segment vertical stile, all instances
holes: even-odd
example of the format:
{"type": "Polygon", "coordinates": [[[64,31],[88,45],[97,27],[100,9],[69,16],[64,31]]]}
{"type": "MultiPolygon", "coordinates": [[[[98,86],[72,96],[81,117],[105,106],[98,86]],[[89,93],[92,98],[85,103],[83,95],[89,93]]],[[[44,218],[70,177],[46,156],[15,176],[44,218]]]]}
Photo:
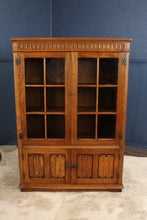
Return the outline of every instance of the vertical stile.
{"type": "MultiPolygon", "coordinates": [[[[21,99],[25,101],[23,102],[24,106],[23,109],[24,113],[24,141],[26,141],[27,135],[27,122],[26,107],[26,86],[25,75],[26,77],[25,73],[26,75],[25,64],[25,58],[23,58],[23,60],[22,65],[19,65],[20,70],[19,68],[20,73],[22,71],[23,73],[21,77],[22,77],[21,82],[23,82],[23,87],[24,91],[19,93],[22,94],[24,97],[21,96],[21,99]]],[[[21,83],[20,85],[20,90],[21,88],[21,83]]]]}
{"type": "Polygon", "coordinates": [[[71,63],[72,61],[71,68],[71,88],[70,86],[71,90],[71,143],[74,144],[76,142],[77,138],[77,114],[78,116],[77,111],[77,93],[78,89],[77,87],[78,81],[77,79],[78,75],[77,77],[78,71],[78,56],[77,52],[73,52],[72,54],[71,52],[71,63]],[[72,91],[75,91],[76,96],[72,96],[72,91]]]}
{"type": "Polygon", "coordinates": [[[96,123],[95,127],[96,125],[95,133],[96,131],[95,137],[97,140],[97,136],[98,122],[98,94],[99,86],[98,88],[99,82],[99,58],[97,58],[97,81],[96,94],[96,123]]]}
{"type": "Polygon", "coordinates": [[[118,142],[119,140],[118,141],[119,137],[119,133],[123,132],[122,131],[121,129],[121,125],[120,121],[122,120],[122,114],[121,114],[123,106],[122,107],[123,93],[123,75],[124,77],[123,71],[122,58],[123,54],[119,54],[118,61],[118,79],[117,86],[118,84],[117,91],[117,101],[116,116],[116,127],[115,136],[118,142]]]}
{"type": "Polygon", "coordinates": [[[71,68],[70,70],[71,66],[71,54],[72,53],[68,52],[65,57],[65,132],[66,130],[65,134],[65,136],[66,134],[65,139],[67,143],[70,143],[71,136],[70,125],[71,116],[70,113],[71,109],[70,111],[70,105],[69,101],[71,97],[70,94],[70,89],[71,91],[70,85],[71,87],[70,82],[70,76],[71,68]]]}
{"type": "Polygon", "coordinates": [[[46,107],[46,58],[44,58],[44,113],[45,127],[45,139],[47,139],[47,120],[46,107]]]}

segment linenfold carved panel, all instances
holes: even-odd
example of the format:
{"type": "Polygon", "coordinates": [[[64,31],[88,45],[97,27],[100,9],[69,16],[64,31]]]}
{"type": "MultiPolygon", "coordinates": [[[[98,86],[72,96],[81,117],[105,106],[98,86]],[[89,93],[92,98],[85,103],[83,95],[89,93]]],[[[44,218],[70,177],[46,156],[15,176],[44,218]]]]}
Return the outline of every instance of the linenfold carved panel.
{"type": "Polygon", "coordinates": [[[50,177],[53,178],[61,178],[65,179],[66,172],[65,169],[65,165],[66,159],[65,155],[59,154],[54,154],[50,155],[49,161],[50,165],[50,177]]]}
{"type": "Polygon", "coordinates": [[[28,161],[29,173],[29,177],[32,178],[44,178],[45,176],[44,158],[44,155],[40,154],[29,154],[28,157],[28,161]]]}
{"type": "Polygon", "coordinates": [[[106,154],[101,154],[103,155],[99,155],[99,159],[98,174],[98,178],[113,178],[114,174],[114,155],[106,154]]]}

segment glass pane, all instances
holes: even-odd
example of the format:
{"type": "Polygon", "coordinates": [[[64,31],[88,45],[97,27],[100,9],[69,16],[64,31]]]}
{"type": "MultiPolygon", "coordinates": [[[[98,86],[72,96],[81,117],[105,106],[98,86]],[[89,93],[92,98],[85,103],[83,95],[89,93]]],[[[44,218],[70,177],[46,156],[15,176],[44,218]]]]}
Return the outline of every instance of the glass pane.
{"type": "Polygon", "coordinates": [[[61,58],[49,58],[47,59],[46,60],[46,84],[54,84],[56,85],[61,84],[65,84],[65,59],[61,58]]]}
{"type": "Polygon", "coordinates": [[[28,138],[44,138],[45,136],[45,132],[44,119],[44,115],[27,115],[27,134],[28,138]]]}
{"type": "Polygon", "coordinates": [[[44,76],[43,71],[43,59],[39,58],[25,58],[25,83],[28,84],[43,84],[44,79],[43,74],[44,76]]]}
{"type": "Polygon", "coordinates": [[[96,88],[80,87],[78,89],[78,111],[81,112],[95,112],[96,110],[96,88]]]}
{"type": "Polygon", "coordinates": [[[46,91],[46,95],[47,99],[46,97],[47,105],[47,111],[58,112],[64,112],[65,110],[65,88],[60,88],[54,87],[52,88],[47,88],[46,91]]]}
{"type": "Polygon", "coordinates": [[[65,116],[63,115],[47,115],[47,138],[53,138],[64,139],[65,137],[65,116]]]}
{"type": "Polygon", "coordinates": [[[77,137],[80,138],[95,138],[95,115],[78,115],[77,133],[77,137]]]}
{"type": "Polygon", "coordinates": [[[78,61],[78,84],[96,84],[97,72],[97,59],[93,58],[79,58],[78,61]]]}
{"type": "Polygon", "coordinates": [[[118,76],[118,59],[116,58],[100,58],[99,61],[99,84],[102,85],[115,85],[117,84],[118,76]]]}
{"type": "Polygon", "coordinates": [[[26,109],[27,113],[29,111],[44,111],[44,89],[42,88],[26,88],[26,109]]]}
{"type": "Polygon", "coordinates": [[[116,119],[116,115],[99,115],[98,118],[98,138],[115,138],[115,133],[116,119]]]}
{"type": "Polygon", "coordinates": [[[113,111],[111,112],[116,112],[117,96],[117,88],[99,88],[99,96],[98,109],[101,113],[101,111],[106,112],[113,111]]]}

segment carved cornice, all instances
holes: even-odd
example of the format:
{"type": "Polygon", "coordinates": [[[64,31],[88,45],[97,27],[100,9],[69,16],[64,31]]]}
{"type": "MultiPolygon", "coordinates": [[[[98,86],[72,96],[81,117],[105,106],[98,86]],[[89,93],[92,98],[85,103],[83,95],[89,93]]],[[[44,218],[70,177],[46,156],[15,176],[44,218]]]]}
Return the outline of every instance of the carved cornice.
{"type": "Polygon", "coordinates": [[[16,41],[18,40],[13,41],[13,51],[129,51],[130,49],[130,42],[126,41],[116,40],[107,40],[103,41],[97,40],[90,42],[90,40],[82,40],[78,41],[73,39],[74,40],[69,40],[69,39],[60,41],[60,37],[58,40],[50,40],[52,39],[46,40],[36,40],[26,40],[28,39],[22,41],[20,40],[16,41]]]}

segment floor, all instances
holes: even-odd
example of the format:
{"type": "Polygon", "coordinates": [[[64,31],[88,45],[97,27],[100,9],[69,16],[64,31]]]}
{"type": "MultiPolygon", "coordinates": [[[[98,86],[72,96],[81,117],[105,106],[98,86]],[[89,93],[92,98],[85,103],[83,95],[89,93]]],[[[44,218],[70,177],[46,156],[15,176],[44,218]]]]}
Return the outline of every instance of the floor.
{"type": "Polygon", "coordinates": [[[111,220],[147,220],[147,158],[145,157],[125,156],[124,161],[124,188],[121,193],[101,192],[21,192],[18,188],[19,181],[18,168],[18,158],[16,146],[11,147],[7,146],[1,150],[2,154],[2,160],[0,163],[0,220],[11,220],[15,219],[24,220],[41,220],[39,219],[48,220],[111,220]]]}
{"type": "Polygon", "coordinates": [[[143,157],[147,157],[147,150],[145,151],[146,150],[137,149],[130,147],[125,147],[125,155],[134,156],[143,157]]]}

